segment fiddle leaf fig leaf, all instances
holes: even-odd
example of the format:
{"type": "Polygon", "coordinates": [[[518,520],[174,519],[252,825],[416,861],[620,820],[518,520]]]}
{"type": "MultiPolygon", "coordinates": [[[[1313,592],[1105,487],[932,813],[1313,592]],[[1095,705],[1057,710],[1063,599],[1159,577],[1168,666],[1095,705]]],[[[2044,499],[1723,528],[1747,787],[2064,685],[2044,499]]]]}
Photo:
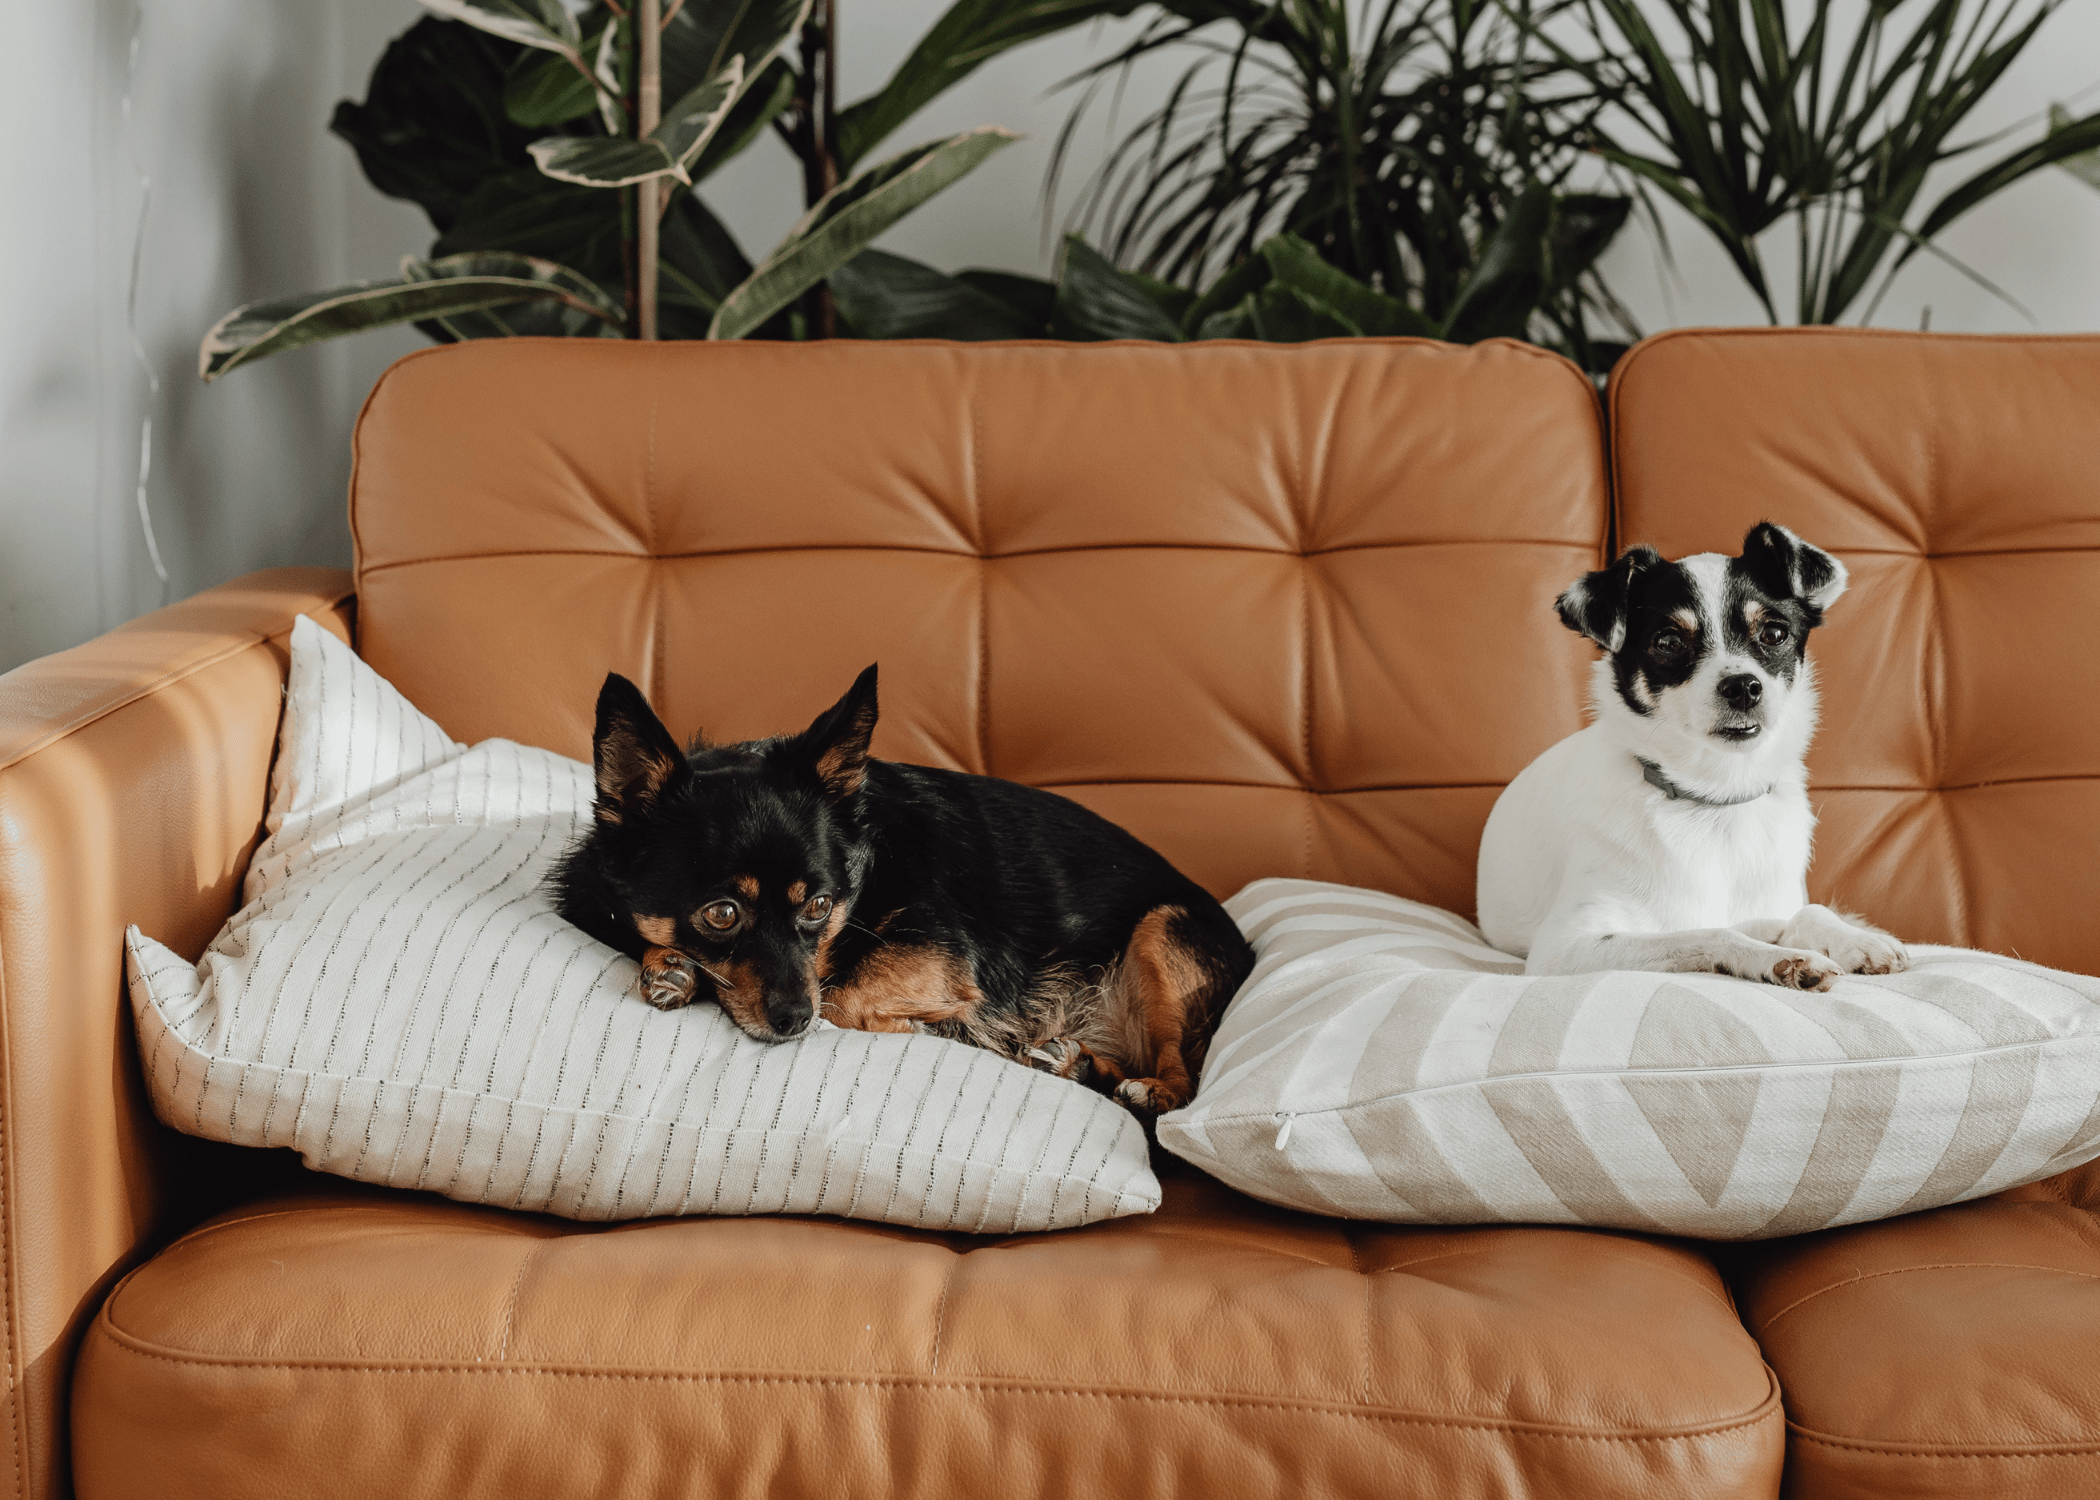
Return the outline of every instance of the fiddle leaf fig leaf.
{"type": "Polygon", "coordinates": [[[744,83],[753,84],[782,53],[807,20],[813,0],[690,0],[677,8],[663,29],[662,56],[663,83],[666,96],[691,91],[719,75],[732,57],[741,56],[745,61],[744,83]]]}
{"type": "Polygon", "coordinates": [[[476,252],[429,262],[409,262],[400,279],[364,283],[244,305],[223,317],[206,335],[200,347],[199,374],[208,381],[255,359],[343,335],[396,323],[444,318],[522,302],[554,301],[608,323],[620,321],[619,305],[581,274],[554,263],[501,252],[476,252]]]}
{"type": "Polygon", "coordinates": [[[999,149],[1019,138],[1012,132],[990,125],[922,145],[860,172],[821,198],[748,279],[724,299],[709,328],[709,338],[739,338],[755,329],[866,248],[873,239],[999,149]]]}
{"type": "Polygon", "coordinates": [[[504,115],[514,124],[530,128],[544,128],[561,125],[590,113],[596,108],[598,88],[594,79],[579,70],[566,56],[558,53],[525,52],[509,74],[503,92],[504,115]]]}

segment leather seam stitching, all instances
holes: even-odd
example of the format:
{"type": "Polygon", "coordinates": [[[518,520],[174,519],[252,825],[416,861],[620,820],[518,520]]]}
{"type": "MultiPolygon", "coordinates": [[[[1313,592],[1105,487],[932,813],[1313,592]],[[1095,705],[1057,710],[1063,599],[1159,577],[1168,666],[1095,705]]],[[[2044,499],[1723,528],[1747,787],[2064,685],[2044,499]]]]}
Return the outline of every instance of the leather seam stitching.
{"type": "Polygon", "coordinates": [[[2012,1269],[2032,1271],[2083,1279],[2100,1280],[2100,1273],[2082,1272],[2063,1268],[2021,1263],[1976,1262],[1950,1262],[1901,1267],[1861,1274],[1820,1288],[1795,1300],[1759,1323],[1756,1330],[1760,1336],[1768,1332],[1779,1321],[1806,1303],[1831,1292],[1843,1290],[1869,1280],[1930,1271],[1965,1269],[2012,1269]]]}
{"type": "Polygon", "coordinates": [[[629,1382],[725,1385],[921,1388],[1016,1395],[1105,1399],[1145,1404],[1307,1412],[1411,1425],[1509,1433],[1513,1435],[1601,1443],[1657,1443],[1693,1441],[1758,1426],[1781,1414],[1776,1387],[1752,1412],[1670,1433],[1584,1433],[1510,1419],[1442,1417],[1392,1410],[1365,1410],[1350,1403],[1214,1393],[1195,1395],[1048,1384],[995,1377],[954,1377],[939,1381],[909,1374],[817,1375],[604,1370],[564,1366],[474,1363],[362,1364],[339,1361],[258,1360],[235,1356],[180,1355],[147,1348],[105,1321],[97,1329],[116,1349],[140,1358],[179,1365],[257,1370],[320,1371],[369,1375],[532,1375],[629,1382]]]}
{"type": "Polygon", "coordinates": [[[952,1255],[943,1274],[937,1303],[932,1342],[930,1373],[937,1376],[947,1298],[956,1268],[962,1263],[963,1255],[952,1255]]]}
{"type": "MultiPolygon", "coordinates": [[[[1340,796],[1374,792],[1502,789],[1506,782],[1385,783],[1335,788],[1314,787],[1299,782],[1231,780],[1215,778],[1154,778],[1120,777],[1028,782],[1040,788],[1115,786],[1216,786],[1285,791],[1303,791],[1318,796],[1340,796]]],[[[1923,796],[1994,789],[2002,786],[2047,785],[2100,781],[2100,772],[2030,777],[2007,777],[1990,781],[1939,786],[1903,786],[1815,784],[1809,790],[1816,795],[1838,792],[1923,796]]]]}
{"type": "MultiPolygon", "coordinates": [[[[1209,541],[1134,541],[1045,546],[998,552],[941,546],[877,542],[804,544],[712,548],[671,552],[631,551],[622,549],[549,547],[403,558],[372,564],[360,574],[360,583],[365,576],[404,568],[534,557],[625,559],[638,562],[675,561],[812,552],[898,553],[990,561],[1096,552],[1165,551],[1245,553],[1282,558],[1308,558],[1361,552],[1473,547],[1553,549],[1595,555],[1591,543],[1567,539],[1478,537],[1359,542],[1304,549],[1209,541]]],[[[2034,549],[2053,553],[2082,549],[2034,549]]]]}
{"type": "Polygon", "coordinates": [[[287,616],[282,626],[266,632],[255,632],[196,661],[173,668],[158,677],[131,690],[117,700],[92,709],[52,730],[48,734],[0,759],[0,771],[4,771],[102,719],[254,647],[287,636],[296,617],[311,615],[316,609],[333,608],[355,596],[352,589],[287,616]]]}
{"type": "Polygon", "coordinates": [[[978,590],[977,693],[976,731],[979,774],[991,776],[989,724],[989,600],[991,580],[981,475],[981,410],[973,380],[967,398],[969,442],[969,487],[978,590]]]}
{"type": "MultiPolygon", "coordinates": [[[[1302,654],[1303,693],[1300,731],[1305,767],[1304,790],[1315,791],[1316,770],[1313,760],[1313,705],[1312,584],[1309,559],[1300,556],[1302,654]]],[[[1318,802],[1309,799],[1306,803],[1306,828],[1304,852],[1305,879],[1314,879],[1314,857],[1318,827],[1318,802]]]]}
{"type": "Polygon", "coordinates": [[[507,1360],[508,1346],[514,1331],[516,1311],[526,1273],[546,1241],[536,1239],[521,1258],[507,1295],[505,1317],[496,1357],[499,1362],[507,1360]]]}
{"type": "Polygon", "coordinates": [[[650,566],[650,582],[653,599],[650,646],[650,674],[655,691],[651,699],[660,711],[666,702],[667,674],[664,659],[667,653],[667,637],[665,627],[666,591],[657,566],[658,527],[656,481],[658,409],[661,382],[652,382],[648,424],[644,484],[650,566]]]}
{"type": "Polygon", "coordinates": [[[1350,1253],[1351,1267],[1363,1281],[1365,1292],[1362,1347],[1363,1377],[1359,1402],[1370,1406],[1373,1378],[1374,1340],[1375,1285],[1371,1273],[1365,1272],[1357,1239],[1346,1225],[1341,1230],[1350,1253]]]}
{"type": "Polygon", "coordinates": [[[1799,1441],[1849,1450],[1905,1457],[1958,1459],[1988,1458],[2023,1459],[2082,1456],[2100,1451],[2100,1440],[2019,1448],[1928,1448],[1824,1435],[1790,1421],[1786,1424],[1790,1434],[1799,1441]]]}

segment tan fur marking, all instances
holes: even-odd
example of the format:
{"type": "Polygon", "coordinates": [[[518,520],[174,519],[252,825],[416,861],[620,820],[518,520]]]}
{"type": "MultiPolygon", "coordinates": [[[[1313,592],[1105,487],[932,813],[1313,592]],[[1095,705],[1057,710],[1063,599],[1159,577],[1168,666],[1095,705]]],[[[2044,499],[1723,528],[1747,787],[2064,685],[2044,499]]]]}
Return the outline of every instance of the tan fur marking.
{"type": "Polygon", "coordinates": [[[675,920],[669,917],[634,914],[631,919],[637,931],[649,944],[659,947],[669,947],[673,942],[675,931],[675,920]]]}
{"type": "Polygon", "coordinates": [[[631,729],[623,725],[609,731],[597,757],[598,763],[594,780],[599,795],[608,802],[617,805],[632,799],[645,805],[652,801],[675,771],[676,762],[656,748],[644,744],[631,729]]]}
{"type": "Polygon", "coordinates": [[[833,792],[840,795],[850,795],[859,791],[865,776],[866,747],[874,726],[874,713],[864,707],[856,714],[845,743],[832,746],[818,757],[815,767],[819,779],[833,792]]]}
{"type": "Polygon", "coordinates": [[[746,901],[755,902],[760,896],[760,884],[754,876],[745,875],[737,877],[734,883],[736,890],[746,901]]]}
{"type": "Polygon", "coordinates": [[[1687,631],[1695,633],[1699,630],[1699,619],[1696,613],[1690,610],[1677,610],[1671,616],[1672,621],[1687,631]]]}
{"type": "Polygon", "coordinates": [[[765,1014],[763,986],[754,965],[732,961],[706,963],[705,971],[716,980],[716,996],[722,1007],[738,1025],[748,1033],[764,1036],[773,1034],[765,1014]]]}
{"type": "Polygon", "coordinates": [[[1753,601],[1746,604],[1744,611],[1744,622],[1747,629],[1753,630],[1765,617],[1768,612],[1764,606],[1760,603],[1753,601]]]}
{"type": "MultiPolygon", "coordinates": [[[[939,1022],[965,1017],[984,1002],[966,963],[938,946],[880,946],[859,963],[849,983],[824,991],[821,1009],[826,1019],[843,1028],[887,1032],[910,1032],[914,1022],[939,1022]]],[[[819,951],[820,974],[826,964],[823,949],[819,951]]]]}
{"type": "Polygon", "coordinates": [[[1186,914],[1182,908],[1162,905],[1147,913],[1136,925],[1117,975],[1123,1034],[1129,1049],[1123,1060],[1130,1081],[1118,1089],[1119,1096],[1156,1114],[1183,1106],[1195,1093],[1191,1067],[1200,1063],[1203,1045],[1190,1045],[1190,1028],[1201,1020],[1193,1012],[1212,982],[1201,963],[1169,932],[1172,922],[1186,914]]]}
{"type": "Polygon", "coordinates": [[[807,882],[798,880],[790,884],[787,892],[788,900],[798,907],[804,903],[808,895],[807,882]]]}
{"type": "Polygon", "coordinates": [[[847,922],[848,908],[845,903],[835,903],[826,924],[824,932],[819,939],[813,961],[814,978],[820,983],[829,977],[832,969],[830,950],[834,941],[847,922]]]}

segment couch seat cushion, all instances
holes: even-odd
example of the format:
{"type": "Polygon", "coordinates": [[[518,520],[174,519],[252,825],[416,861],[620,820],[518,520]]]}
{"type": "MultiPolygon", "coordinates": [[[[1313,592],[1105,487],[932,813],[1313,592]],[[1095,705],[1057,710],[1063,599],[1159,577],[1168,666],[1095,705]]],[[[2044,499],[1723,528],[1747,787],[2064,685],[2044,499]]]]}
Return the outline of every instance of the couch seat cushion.
{"type": "Polygon", "coordinates": [[[1785,1388],[1789,1430],[1788,1493],[1803,1500],[1899,1495],[1937,1500],[2045,1500],[2100,1493],[2100,1163],[1985,1200],[1778,1244],[1744,1281],[1745,1315],[1785,1388]]]}
{"type": "Polygon", "coordinates": [[[1683,1495],[1772,1496],[1783,1443],[1777,1392],[1710,1261],[1673,1241],[1566,1228],[1424,1229],[1332,1222],[1267,1208],[1196,1175],[1171,1169],[1159,1213],[1052,1234],[982,1238],[808,1218],[698,1219],[588,1225],[346,1185],[259,1203],[206,1223],[121,1281],[90,1329],[75,1380],[74,1451],[79,1496],[567,1495],[975,1496],[1683,1495]]]}

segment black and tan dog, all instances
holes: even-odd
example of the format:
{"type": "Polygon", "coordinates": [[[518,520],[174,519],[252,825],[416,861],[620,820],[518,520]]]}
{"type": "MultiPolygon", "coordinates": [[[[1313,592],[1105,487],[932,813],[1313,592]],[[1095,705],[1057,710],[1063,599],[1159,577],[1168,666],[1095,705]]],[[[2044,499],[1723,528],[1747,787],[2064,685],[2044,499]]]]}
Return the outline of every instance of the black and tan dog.
{"type": "Polygon", "coordinates": [[[1135,837],[1065,798],[1006,781],[873,759],[867,754],[877,718],[876,669],[870,666],[839,702],[798,735],[682,751],[632,682],[610,674],[596,704],[594,826],[553,875],[562,916],[642,963],[643,997],[665,1009],[714,998],[748,1036],[775,1042],[801,1034],[818,1014],[838,1026],[873,1031],[920,1031],[967,1042],[1089,1084],[1146,1117],[1186,1104],[1220,1012],[1253,965],[1251,949],[1219,903],[1135,837]]]}

